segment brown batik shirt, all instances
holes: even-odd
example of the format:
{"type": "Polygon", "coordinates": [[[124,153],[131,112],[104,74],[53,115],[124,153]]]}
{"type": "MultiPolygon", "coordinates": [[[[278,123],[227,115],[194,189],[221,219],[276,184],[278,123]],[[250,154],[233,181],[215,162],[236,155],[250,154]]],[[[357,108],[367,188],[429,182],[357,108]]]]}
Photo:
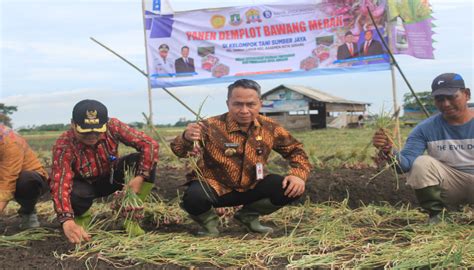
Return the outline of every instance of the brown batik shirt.
{"type": "MultiPolygon", "coordinates": [[[[235,190],[241,192],[254,188],[258,181],[256,175],[256,164],[261,163],[265,166],[272,149],[276,151],[289,161],[291,167],[288,174],[296,176],[306,181],[310,172],[311,166],[302,144],[292,137],[289,132],[271,119],[267,117],[259,115],[246,133],[242,131],[237,122],[226,113],[204,120],[203,138],[201,142],[202,158],[197,162],[206,182],[210,184],[220,196],[235,190]]],[[[193,148],[193,144],[180,135],[175,138],[171,145],[173,152],[179,157],[187,157],[188,153],[193,148]]],[[[187,175],[188,180],[197,180],[196,173],[192,172],[187,175]]]]}

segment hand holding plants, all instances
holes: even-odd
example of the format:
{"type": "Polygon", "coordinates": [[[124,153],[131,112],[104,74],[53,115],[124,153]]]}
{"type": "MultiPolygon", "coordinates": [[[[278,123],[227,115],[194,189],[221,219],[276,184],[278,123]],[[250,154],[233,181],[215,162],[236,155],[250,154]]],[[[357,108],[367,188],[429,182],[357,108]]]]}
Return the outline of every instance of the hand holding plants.
{"type": "Polygon", "coordinates": [[[85,231],[83,227],[76,224],[74,220],[71,219],[64,222],[62,226],[63,228],[64,233],[70,243],[76,244],[80,244],[83,241],[88,242],[86,241],[90,241],[91,238],[89,234],[85,231]]]}

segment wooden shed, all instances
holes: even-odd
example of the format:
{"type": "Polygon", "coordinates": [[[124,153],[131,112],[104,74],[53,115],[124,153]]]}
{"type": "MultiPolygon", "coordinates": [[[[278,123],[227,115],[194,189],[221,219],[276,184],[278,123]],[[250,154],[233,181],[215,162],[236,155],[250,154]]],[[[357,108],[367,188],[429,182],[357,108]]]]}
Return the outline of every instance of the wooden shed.
{"type": "Polygon", "coordinates": [[[274,119],[288,129],[297,130],[326,128],[328,124],[339,119],[339,126],[347,126],[356,125],[360,115],[363,115],[370,103],[364,102],[353,101],[331,95],[322,91],[303,86],[291,85],[280,85],[270,90],[262,95],[263,104],[261,113],[274,119]]]}

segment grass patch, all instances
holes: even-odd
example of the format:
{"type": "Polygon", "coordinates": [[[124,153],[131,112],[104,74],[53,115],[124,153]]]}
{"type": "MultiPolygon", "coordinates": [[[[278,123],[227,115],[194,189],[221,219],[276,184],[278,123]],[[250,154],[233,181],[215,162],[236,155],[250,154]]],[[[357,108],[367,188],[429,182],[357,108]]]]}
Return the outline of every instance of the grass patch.
{"type": "MultiPolygon", "coordinates": [[[[132,238],[120,231],[94,230],[91,242],[78,246],[71,253],[54,255],[59,259],[83,258],[90,268],[93,261],[103,260],[117,267],[124,267],[146,263],[159,265],[170,264],[189,267],[194,266],[235,267],[272,267],[285,265],[290,268],[326,267],[331,268],[368,268],[383,267],[400,269],[422,267],[456,268],[474,266],[474,236],[467,213],[454,213],[455,223],[442,223],[436,226],[425,225],[425,216],[415,209],[403,206],[397,208],[387,205],[378,206],[370,205],[351,210],[345,202],[337,203],[314,204],[307,202],[303,205],[286,207],[262,220],[280,229],[277,237],[254,235],[225,236],[213,238],[196,237],[186,232],[169,233],[151,232],[139,237],[132,238]]],[[[176,206],[170,205],[161,210],[164,217],[166,211],[175,212],[176,206]]],[[[179,218],[188,219],[184,214],[179,218]]]]}

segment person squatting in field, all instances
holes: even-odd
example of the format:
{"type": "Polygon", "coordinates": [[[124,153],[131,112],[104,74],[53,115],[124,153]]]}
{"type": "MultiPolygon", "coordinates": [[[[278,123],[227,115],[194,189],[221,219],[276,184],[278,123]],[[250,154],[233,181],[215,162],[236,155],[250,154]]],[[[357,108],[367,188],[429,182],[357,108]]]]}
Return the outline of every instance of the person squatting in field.
{"type": "Polygon", "coordinates": [[[421,207],[429,213],[429,223],[437,223],[441,221],[444,209],[455,209],[464,204],[474,204],[474,112],[467,107],[471,96],[470,89],[465,87],[464,81],[459,74],[451,73],[446,73],[438,76],[432,82],[432,95],[435,105],[440,112],[418,124],[410,134],[403,149],[399,152],[394,150],[384,130],[377,131],[373,138],[373,145],[382,151],[387,159],[394,156],[398,162],[401,171],[408,172],[407,184],[412,187],[421,207]],[[423,155],[426,149],[428,155],[423,155]]]}
{"type": "Polygon", "coordinates": [[[40,161],[24,139],[7,126],[0,124],[0,214],[1,216],[9,201],[14,199],[21,206],[18,212],[21,218],[20,228],[24,229],[40,227],[36,212],[35,206],[40,196],[49,191],[47,180],[48,176],[40,161]]]}
{"type": "Polygon", "coordinates": [[[268,215],[300,197],[305,190],[305,182],[310,172],[310,163],[301,143],[291,136],[289,132],[269,118],[258,114],[262,105],[260,87],[254,80],[241,79],[228,86],[227,113],[198,122],[189,124],[181,135],[177,136],[171,144],[172,151],[179,157],[199,156],[198,168],[187,175],[188,187],[183,196],[181,206],[202,229],[197,234],[204,235],[218,235],[218,217],[213,208],[244,205],[233,217],[251,231],[261,233],[272,233],[272,228],[264,226],[259,222],[260,215],[268,215]],[[266,173],[265,165],[272,150],[277,152],[290,162],[290,169],[287,176],[266,173]]]}
{"type": "MultiPolygon", "coordinates": [[[[51,191],[57,216],[67,238],[72,243],[79,243],[83,240],[88,241],[91,236],[86,232],[91,220],[90,208],[95,198],[104,197],[124,188],[125,170],[132,170],[134,177],[130,181],[128,185],[143,201],[149,193],[154,184],[156,165],[158,158],[158,143],[142,132],[135,130],[117,119],[108,117],[107,107],[97,100],[82,100],[74,106],[72,114],[71,128],[58,138],[53,148],[53,161],[51,175],[51,191]],[[118,149],[119,142],[134,148],[139,152],[119,157],[118,149]]],[[[145,233],[137,222],[126,220],[124,224],[125,230],[131,235],[141,235],[145,233]]]]}

